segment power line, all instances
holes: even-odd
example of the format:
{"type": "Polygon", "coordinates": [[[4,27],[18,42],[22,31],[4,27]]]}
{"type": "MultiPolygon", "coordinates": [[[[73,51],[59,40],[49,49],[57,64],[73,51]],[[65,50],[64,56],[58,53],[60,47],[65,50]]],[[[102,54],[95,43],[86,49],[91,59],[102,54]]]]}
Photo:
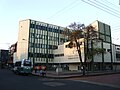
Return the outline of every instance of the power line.
{"type": "Polygon", "coordinates": [[[117,6],[107,0],[101,0],[104,2],[117,8],[120,10],[120,7],[117,6]]]}
{"type": "Polygon", "coordinates": [[[117,31],[120,31],[120,28],[116,28],[118,29],[112,29],[116,32],[117,31]]]}
{"type": "MultiPolygon", "coordinates": [[[[108,6],[105,4],[95,0],[93,1],[95,2],[88,0],[88,2],[83,0],[82,1],[97,8],[105,12],[110,14],[111,15],[116,16],[114,17],[120,18],[120,16],[117,14],[120,13],[120,12],[115,9],[111,8],[112,7],[108,6]],[[90,4],[90,2],[91,2],[91,3],[90,4]],[[110,13],[110,11],[111,11],[111,12],[110,13]]],[[[67,9],[72,8],[68,6],[72,6],[72,7],[76,5],[76,3],[79,4],[79,3],[75,2],[79,0],[75,0],[73,1],[69,4],[55,13],[50,17],[47,19],[50,19],[55,16],[61,13],[62,12],[66,11],[67,9]]],[[[109,5],[111,4],[112,5],[109,1],[109,5]]],[[[119,29],[115,29],[113,30],[117,30],[119,29]]],[[[108,2],[108,1],[107,0],[107,2],[108,2]]]]}
{"type": "MultiPolygon", "coordinates": [[[[114,9],[114,11],[112,11],[111,9],[113,9],[113,8],[111,8],[110,7],[104,4],[104,6],[106,6],[106,7],[104,7],[94,2],[91,1],[89,1],[92,2],[92,4],[87,2],[86,1],[82,0],[83,2],[87,3],[101,10],[106,12],[116,17],[120,18],[120,16],[117,15],[115,15],[118,14],[117,12],[115,12],[115,11],[118,11],[114,9]],[[98,6],[95,5],[95,4],[97,4],[98,6]],[[99,8],[98,6],[100,6],[99,8]],[[101,9],[100,7],[102,7],[101,9]],[[110,13],[109,11],[111,11],[110,13]],[[105,8],[108,7],[108,8],[105,8]],[[94,3],[94,5],[93,4],[94,3]],[[108,9],[106,10],[106,9],[108,9]],[[108,11],[108,10],[110,10],[108,11]],[[110,8],[110,9],[109,9],[110,8]],[[112,13],[111,13],[112,12],[112,13]]],[[[65,11],[66,9],[68,9],[68,6],[74,5],[76,0],[71,3],[65,7],[56,12],[55,14],[52,15],[51,17],[47,18],[49,19],[57,15],[58,14],[61,13],[62,11],[65,11]]],[[[103,4],[103,3],[99,2],[99,3],[103,4]]],[[[97,3],[98,1],[95,0],[97,3]]],[[[77,0],[78,1],[78,0],[77,0]]],[[[119,13],[120,13],[120,12],[119,13]]]]}
{"type": "Polygon", "coordinates": [[[113,27],[111,28],[116,29],[120,28],[120,26],[116,26],[118,27],[113,27]]]}
{"type": "Polygon", "coordinates": [[[119,29],[120,27],[120,25],[116,26],[110,28],[114,29],[119,29]]]}
{"type": "Polygon", "coordinates": [[[92,3],[92,5],[96,6],[97,8],[99,8],[105,11],[105,12],[108,12],[110,14],[117,17],[120,18],[120,16],[119,15],[114,14],[115,12],[112,11],[109,9],[101,5],[100,5],[94,2],[89,0],[87,0],[92,3]],[[98,6],[99,6],[99,7],[98,6]],[[103,9],[102,9],[103,8],[103,9]],[[111,11],[111,12],[110,11],[111,11]],[[112,12],[112,13],[111,13],[112,12]]]}
{"type": "Polygon", "coordinates": [[[1,44],[11,44],[9,43],[0,43],[1,44]]]}
{"type": "MultiPolygon", "coordinates": [[[[66,9],[71,9],[69,11],[76,7],[78,7],[76,6],[80,4],[78,3],[73,4],[75,5],[71,5],[73,6],[66,9]]],[[[78,0],[76,1],[80,2],[78,0]]],[[[68,18],[66,17],[65,17],[66,19],[68,18]]]]}
{"type": "MultiPolygon", "coordinates": [[[[88,4],[97,8],[101,10],[114,16],[118,18],[120,18],[120,16],[118,16],[106,10],[99,7],[99,4],[98,6],[91,3],[87,2],[83,0],[82,1],[88,4]]],[[[92,2],[91,0],[90,2],[92,2]]]]}
{"type": "Polygon", "coordinates": [[[118,28],[113,29],[115,28],[111,28],[111,32],[118,33],[120,32],[120,27],[118,28]]]}
{"type": "Polygon", "coordinates": [[[113,23],[111,27],[113,28],[117,28],[120,27],[120,23],[119,25],[120,22],[115,22],[115,24],[113,20],[112,23],[113,23]]]}
{"type": "Polygon", "coordinates": [[[68,6],[72,6],[76,4],[76,1],[79,1],[77,0],[75,0],[63,8],[59,10],[48,18],[46,19],[50,19],[62,12],[66,10],[67,8],[68,10],[68,6]]]}
{"type": "Polygon", "coordinates": [[[106,9],[109,9],[111,11],[117,14],[119,13],[120,14],[120,12],[117,10],[110,7],[106,5],[104,3],[102,3],[96,0],[93,1],[98,2],[99,4],[102,4],[102,6],[108,7],[106,9]],[[117,11],[118,13],[116,13],[117,11]],[[110,8],[110,9],[109,8],[110,8]],[[115,12],[116,11],[116,12],[115,12]]]}
{"type": "MultiPolygon", "coordinates": [[[[86,2],[86,1],[82,0],[84,2],[92,6],[96,7],[97,8],[105,12],[109,13],[110,14],[118,18],[120,18],[118,15],[114,14],[113,13],[115,13],[109,9],[108,9],[109,7],[102,3],[99,3],[105,6],[108,7],[108,8],[106,8],[102,6],[97,3],[93,2],[92,1],[86,2]],[[90,3],[91,2],[91,3],[90,3]],[[107,9],[107,10],[106,9],[107,9]],[[109,11],[108,11],[109,10],[109,11]],[[111,11],[111,12],[110,12],[111,11]],[[111,13],[112,12],[112,13],[111,13]]],[[[115,32],[120,30],[119,28],[116,28],[116,29],[111,29],[114,30],[115,32]]],[[[112,32],[113,32],[113,31],[112,32]]]]}

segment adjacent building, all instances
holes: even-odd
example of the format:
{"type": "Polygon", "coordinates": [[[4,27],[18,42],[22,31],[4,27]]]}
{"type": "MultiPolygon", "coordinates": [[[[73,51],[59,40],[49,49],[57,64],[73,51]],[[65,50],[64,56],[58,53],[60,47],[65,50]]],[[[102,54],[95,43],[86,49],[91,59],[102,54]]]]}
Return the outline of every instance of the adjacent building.
{"type": "Polygon", "coordinates": [[[62,33],[62,31],[65,29],[62,27],[58,26],[42,22],[29,19],[21,21],[19,23],[18,43],[17,41],[17,53],[16,51],[14,62],[17,60],[21,60],[27,58],[25,59],[29,59],[33,61],[34,65],[41,64],[47,64],[45,63],[53,64],[54,58],[53,50],[56,49],[57,49],[58,45],[67,41],[67,38],[64,37],[62,33]]]}
{"type": "Polygon", "coordinates": [[[17,51],[16,48],[17,50],[17,41],[16,43],[11,45],[9,49],[9,58],[8,63],[9,65],[13,65],[14,53],[18,52],[17,51]]]}
{"type": "Polygon", "coordinates": [[[113,54],[112,52],[113,62],[113,68],[114,70],[118,70],[119,69],[120,71],[120,45],[117,45],[113,44],[112,46],[113,54]]]}
{"type": "Polygon", "coordinates": [[[97,43],[98,46],[104,49],[106,53],[101,54],[101,56],[99,58],[95,56],[93,58],[93,62],[98,62],[95,64],[98,64],[93,66],[98,66],[98,68],[102,68],[103,69],[108,68],[109,69],[113,69],[113,64],[112,51],[113,53],[112,48],[112,43],[111,34],[111,30],[110,25],[104,23],[97,20],[98,21],[93,22],[91,25],[97,29],[95,29],[98,33],[98,39],[99,39],[101,43],[97,43]]]}
{"type": "MultiPolygon", "coordinates": [[[[112,51],[113,53],[112,49],[111,32],[110,26],[97,20],[98,21],[96,21],[91,24],[91,25],[96,28],[95,29],[97,32],[97,40],[93,39],[87,41],[87,44],[84,43],[86,42],[84,38],[79,40],[79,41],[81,44],[81,50],[82,62],[83,60],[83,63],[86,58],[86,54],[87,56],[88,51],[93,49],[94,48],[101,48],[99,49],[104,50],[104,52],[99,54],[92,55],[91,58],[86,60],[87,67],[87,70],[103,70],[107,69],[109,70],[113,69],[113,64],[112,51]],[[89,49],[90,50],[85,50],[87,49],[85,48],[89,49]]],[[[64,64],[68,66],[66,67],[69,67],[69,70],[76,70],[80,69],[80,64],[81,66],[78,53],[76,47],[71,48],[67,47],[67,46],[69,42],[64,43],[63,45],[59,45],[58,49],[56,50],[54,50],[55,57],[54,59],[54,63],[63,65],[64,67],[64,64]]]]}
{"type": "Polygon", "coordinates": [[[0,67],[2,68],[6,67],[7,63],[7,62],[9,59],[9,50],[5,50],[1,49],[0,52],[0,67]]]}

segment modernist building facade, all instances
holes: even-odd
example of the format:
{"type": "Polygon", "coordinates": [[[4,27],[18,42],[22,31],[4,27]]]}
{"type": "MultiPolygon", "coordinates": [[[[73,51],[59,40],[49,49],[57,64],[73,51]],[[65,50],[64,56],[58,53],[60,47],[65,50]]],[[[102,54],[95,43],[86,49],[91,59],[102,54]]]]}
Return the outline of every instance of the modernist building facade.
{"type": "MultiPolygon", "coordinates": [[[[96,28],[95,29],[97,32],[97,40],[89,40],[87,44],[88,44],[88,47],[85,43],[84,44],[85,40],[84,38],[79,40],[79,42],[83,44],[81,44],[81,49],[82,61],[84,62],[86,55],[86,53],[89,51],[85,51],[85,47],[87,47],[90,49],[88,50],[92,50],[92,48],[99,48],[104,50],[104,53],[98,54],[92,56],[91,59],[85,60],[87,61],[86,65],[87,63],[87,69],[90,70],[98,70],[113,69],[113,62],[112,51],[113,53],[112,49],[111,32],[110,26],[106,24],[99,21],[96,21],[91,24],[91,25],[96,28]]],[[[65,42],[67,43],[64,43],[64,45],[60,45],[58,48],[58,50],[55,50],[54,53],[55,54],[54,63],[57,63],[64,64],[68,65],[70,71],[71,70],[78,70],[80,66],[80,62],[79,58],[78,53],[76,50],[76,47],[70,48],[66,47],[69,42],[65,42]]]]}
{"type": "MultiPolygon", "coordinates": [[[[78,70],[80,66],[80,62],[79,57],[77,50],[77,48],[76,47],[70,48],[69,48],[68,44],[71,42],[67,42],[63,44],[58,46],[58,49],[54,50],[54,64],[67,69],[70,70],[78,70]]],[[[81,39],[78,41],[82,42],[81,47],[81,52],[82,60],[84,63],[84,39],[81,39]]]]}
{"type": "MultiPolygon", "coordinates": [[[[97,54],[94,55],[93,58],[89,59],[86,61],[87,65],[87,70],[91,70],[92,67],[95,70],[111,70],[111,63],[113,66],[113,70],[120,70],[120,45],[118,45],[112,44],[112,58],[113,62],[111,62],[111,55],[110,48],[109,44],[104,42],[103,45],[105,46],[102,46],[102,42],[100,41],[98,42],[94,42],[94,48],[101,48],[101,49],[103,48],[105,52],[103,53],[97,54]],[[104,53],[104,57],[103,56],[104,53]]],[[[54,63],[55,65],[59,65],[63,67],[63,68],[68,67],[65,69],[72,70],[77,70],[81,69],[79,68],[81,64],[80,63],[79,55],[78,54],[77,49],[76,47],[70,48],[68,46],[69,42],[67,42],[63,44],[58,46],[58,49],[54,50],[54,63]]],[[[85,54],[84,39],[81,39],[78,41],[82,42],[81,45],[81,52],[82,60],[84,63],[85,58],[85,54]]]]}
{"type": "MultiPolygon", "coordinates": [[[[101,54],[100,58],[101,56],[101,63],[98,63],[98,67],[102,66],[103,70],[105,68],[109,68],[113,69],[113,62],[112,51],[113,53],[112,48],[112,44],[111,33],[111,29],[110,25],[104,23],[97,20],[98,21],[96,21],[91,24],[94,28],[95,26],[95,29],[98,33],[98,38],[101,42],[100,46],[99,44],[98,44],[100,47],[104,49],[106,53],[101,54]]],[[[95,57],[94,56],[93,63],[94,61],[99,62],[99,60],[95,57]]]]}
{"type": "MultiPolygon", "coordinates": [[[[59,65],[61,65],[64,69],[64,67],[70,70],[78,70],[80,67],[80,61],[75,47],[71,49],[67,47],[67,46],[69,42],[67,42],[67,37],[65,37],[62,33],[62,32],[64,29],[64,27],[62,27],[46,23],[29,19],[18,22],[20,23],[19,24],[19,29],[17,47],[17,51],[14,55],[14,62],[18,60],[27,59],[29,59],[33,61],[34,65],[43,65],[49,64],[54,66],[59,65]]],[[[94,44],[91,43],[91,41],[88,41],[88,48],[99,48],[104,49],[105,53],[97,54],[99,55],[94,55],[91,59],[87,60],[87,69],[89,70],[96,69],[94,70],[112,69],[114,64],[114,59],[115,57],[113,56],[115,49],[112,49],[111,32],[110,26],[106,24],[99,21],[96,21],[91,24],[95,29],[97,32],[97,36],[98,40],[97,41],[93,40],[92,41],[94,44]]],[[[86,56],[85,51],[86,53],[85,48],[86,46],[84,42],[84,38],[79,40],[82,44],[81,43],[82,60],[84,61],[86,56]]],[[[115,58],[119,57],[117,53],[117,57],[115,58]]]]}
{"type": "Polygon", "coordinates": [[[66,42],[67,38],[64,37],[62,33],[62,31],[65,29],[62,27],[58,26],[42,22],[29,19],[21,21],[19,23],[18,43],[17,41],[17,51],[14,57],[14,63],[17,60],[28,59],[32,60],[34,64],[44,64],[48,63],[52,64],[53,62],[54,57],[53,50],[56,49],[57,49],[58,45],[62,43],[66,42]]]}
{"type": "Polygon", "coordinates": [[[112,52],[113,62],[113,69],[115,70],[119,69],[120,71],[120,45],[117,45],[113,44],[112,46],[113,54],[112,52]]]}

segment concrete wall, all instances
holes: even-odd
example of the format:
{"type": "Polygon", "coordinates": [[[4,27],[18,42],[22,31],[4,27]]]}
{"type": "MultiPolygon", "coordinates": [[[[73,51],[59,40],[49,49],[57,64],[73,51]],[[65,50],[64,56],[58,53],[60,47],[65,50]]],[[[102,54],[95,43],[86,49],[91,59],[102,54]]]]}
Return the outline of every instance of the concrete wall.
{"type": "Polygon", "coordinates": [[[120,63],[120,58],[116,58],[116,54],[119,53],[120,55],[120,45],[117,45],[113,44],[112,47],[112,52],[113,62],[118,63],[120,63]]]}
{"type": "Polygon", "coordinates": [[[94,30],[98,31],[98,21],[94,21],[93,23],[90,24],[96,29],[94,30]]]}
{"type": "Polygon", "coordinates": [[[17,60],[18,62],[17,53],[14,53],[13,55],[14,59],[13,57],[13,62],[14,64],[17,60]]]}
{"type": "Polygon", "coordinates": [[[104,62],[111,62],[111,52],[108,52],[109,49],[110,51],[110,44],[108,43],[103,43],[103,49],[104,47],[106,49],[106,53],[104,55],[104,62]]]}
{"type": "Polygon", "coordinates": [[[113,65],[113,70],[120,70],[120,64],[118,65],[113,65]]]}
{"type": "Polygon", "coordinates": [[[25,59],[26,58],[27,60],[28,56],[28,47],[29,39],[28,41],[29,37],[29,30],[30,20],[23,20],[25,21],[20,21],[19,24],[19,29],[18,36],[17,49],[17,59],[20,60],[25,59]]]}
{"type": "MultiPolygon", "coordinates": [[[[76,47],[70,48],[66,48],[66,44],[67,45],[70,43],[68,42],[64,43],[63,45],[59,45],[58,48],[59,49],[54,50],[54,54],[56,55],[57,54],[64,54],[64,56],[55,57],[54,59],[54,63],[80,63],[79,57],[76,47]]],[[[81,45],[81,53],[82,59],[84,62],[84,47],[83,46],[85,45],[81,45]]]]}
{"type": "MultiPolygon", "coordinates": [[[[94,62],[102,62],[102,54],[96,54],[93,56],[94,62]]],[[[102,48],[102,42],[100,41],[95,42],[97,41],[93,42],[94,43],[93,48],[102,48]]]]}
{"type": "Polygon", "coordinates": [[[69,70],[74,71],[74,70],[78,70],[78,65],[74,64],[69,64],[69,70]]]}
{"type": "MultiPolygon", "coordinates": [[[[101,41],[96,43],[94,41],[94,48],[101,48],[102,50],[102,42],[103,44],[103,49],[107,50],[106,51],[104,54],[104,62],[111,62],[111,53],[107,51],[110,50],[110,43],[106,43],[101,41]]],[[[97,54],[95,55],[94,56],[94,62],[102,62],[102,54],[97,54]]]]}

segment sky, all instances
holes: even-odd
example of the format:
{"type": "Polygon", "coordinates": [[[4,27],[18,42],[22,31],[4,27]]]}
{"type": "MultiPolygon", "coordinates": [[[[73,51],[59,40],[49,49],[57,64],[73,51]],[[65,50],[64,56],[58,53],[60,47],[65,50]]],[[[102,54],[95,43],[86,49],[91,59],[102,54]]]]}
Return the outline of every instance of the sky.
{"type": "Polygon", "coordinates": [[[7,49],[9,48],[11,44],[13,44],[17,41],[18,37],[19,23],[20,20],[31,19],[48,23],[60,26],[65,27],[69,25],[74,22],[85,23],[83,24],[88,25],[96,20],[98,20],[107,24],[111,26],[111,30],[113,43],[120,45],[120,5],[120,0],[0,0],[0,49],[7,49]]]}

